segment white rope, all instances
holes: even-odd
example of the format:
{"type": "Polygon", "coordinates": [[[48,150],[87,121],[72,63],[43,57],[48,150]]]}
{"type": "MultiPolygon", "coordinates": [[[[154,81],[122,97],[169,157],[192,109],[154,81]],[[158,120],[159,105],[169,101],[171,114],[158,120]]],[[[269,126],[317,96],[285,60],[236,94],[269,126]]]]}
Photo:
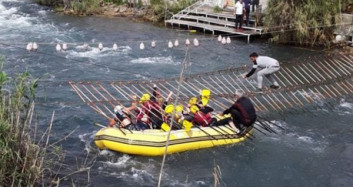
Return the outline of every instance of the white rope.
{"type": "MultiPolygon", "coordinates": [[[[162,186],[161,185],[163,170],[166,158],[168,148],[170,137],[170,136],[172,129],[174,123],[173,122],[175,114],[175,110],[174,109],[172,116],[171,122],[172,120],[172,122],[170,126],[170,130],[168,132],[165,149],[164,151],[162,163],[160,171],[158,183],[158,187],[162,186]]],[[[181,92],[180,91],[181,86],[183,79],[183,74],[186,67],[186,61],[188,53],[188,48],[187,47],[184,62],[182,64],[182,69],[180,73],[179,83],[176,95],[176,99],[174,103],[174,105],[175,107],[178,103],[179,96],[181,92]]]]}

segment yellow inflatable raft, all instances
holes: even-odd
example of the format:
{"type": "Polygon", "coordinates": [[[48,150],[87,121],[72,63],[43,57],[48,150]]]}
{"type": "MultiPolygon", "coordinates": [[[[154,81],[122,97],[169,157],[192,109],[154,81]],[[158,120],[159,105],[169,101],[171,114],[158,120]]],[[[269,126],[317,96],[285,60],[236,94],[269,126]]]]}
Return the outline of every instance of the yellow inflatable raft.
{"type": "MultiPolygon", "coordinates": [[[[111,128],[107,127],[102,129],[97,132],[94,140],[97,147],[101,149],[107,149],[129,154],[152,156],[160,156],[164,154],[168,132],[165,132],[161,130],[153,129],[141,131],[129,131],[125,129],[111,128]]],[[[217,146],[237,143],[244,140],[250,136],[253,130],[252,126],[246,129],[239,135],[237,135],[228,127],[221,126],[217,127],[209,127],[193,128],[187,132],[184,129],[180,130],[172,130],[168,147],[167,154],[212,147],[217,146]]]]}

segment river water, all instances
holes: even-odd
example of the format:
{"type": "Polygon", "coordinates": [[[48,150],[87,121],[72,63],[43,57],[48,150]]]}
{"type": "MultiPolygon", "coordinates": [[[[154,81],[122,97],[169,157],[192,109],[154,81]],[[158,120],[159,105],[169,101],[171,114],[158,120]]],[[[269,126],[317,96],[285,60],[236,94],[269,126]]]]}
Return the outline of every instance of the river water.
{"type": "MultiPolygon", "coordinates": [[[[200,46],[189,48],[191,66],[187,68],[186,73],[204,72],[231,67],[237,67],[249,63],[248,54],[254,51],[274,57],[283,62],[303,56],[316,55],[320,52],[292,47],[271,45],[267,43],[254,41],[248,44],[242,39],[232,40],[232,44],[224,46],[217,44],[215,37],[198,33],[193,34],[168,28],[155,26],[149,23],[138,23],[125,18],[75,17],[57,14],[49,9],[27,1],[13,0],[0,0],[0,55],[5,57],[5,70],[11,75],[28,70],[34,77],[42,77],[38,91],[37,108],[39,127],[43,129],[47,128],[52,113],[55,109],[55,118],[52,131],[52,142],[59,140],[75,129],[77,129],[62,144],[65,151],[67,168],[74,169],[83,163],[88,153],[88,160],[93,159],[98,151],[98,155],[90,173],[90,186],[156,186],[162,158],[133,156],[114,152],[97,150],[92,142],[94,134],[99,128],[93,125],[95,121],[107,125],[106,120],[81,102],[68,85],[68,80],[115,80],[146,79],[175,76],[179,74],[186,49],[183,45],[172,49],[167,49],[167,41],[178,39],[182,44],[187,37],[191,39],[197,37],[200,41],[200,46]],[[39,51],[30,53],[25,50],[26,44],[32,41],[39,43],[39,51]],[[55,44],[64,42],[69,43],[69,49],[65,52],[55,52],[55,44]],[[92,47],[89,51],[82,50],[83,43],[87,43],[92,47]],[[119,51],[114,51],[110,48],[115,41],[119,46],[119,51]],[[97,42],[101,42],[105,45],[102,52],[97,49],[97,42]],[[146,50],[139,50],[140,41],[145,41],[146,50]],[[153,49],[149,47],[152,40],[157,40],[157,47],[153,49]]],[[[277,121],[285,130],[276,129],[279,135],[263,135],[255,131],[256,139],[235,145],[168,155],[162,185],[167,186],[213,186],[213,166],[219,166],[221,173],[221,186],[353,186],[353,101],[348,98],[341,98],[341,101],[336,103],[333,111],[324,110],[290,117],[277,121]]],[[[87,178],[85,174],[73,175],[73,181],[79,184],[86,184],[87,178]]],[[[71,185],[71,180],[63,181],[62,186],[71,185]]],[[[60,176],[67,174],[63,171],[60,176]]]]}

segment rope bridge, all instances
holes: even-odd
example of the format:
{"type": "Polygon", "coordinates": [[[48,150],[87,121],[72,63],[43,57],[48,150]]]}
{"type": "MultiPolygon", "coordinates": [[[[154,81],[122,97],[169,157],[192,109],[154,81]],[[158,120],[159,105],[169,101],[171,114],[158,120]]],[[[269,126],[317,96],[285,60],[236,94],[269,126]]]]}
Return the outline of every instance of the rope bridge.
{"type": "MultiPolygon", "coordinates": [[[[254,78],[243,79],[241,75],[249,71],[249,67],[232,68],[216,71],[185,76],[181,84],[181,89],[179,101],[182,105],[186,106],[190,98],[195,96],[199,96],[202,89],[210,89],[212,93],[209,104],[217,111],[222,111],[230,106],[235,102],[234,93],[236,89],[241,89],[252,101],[258,114],[263,116],[273,114],[277,114],[282,115],[286,113],[292,113],[296,111],[309,111],[309,109],[318,109],[324,106],[332,108],[331,101],[346,95],[350,96],[353,92],[353,56],[348,54],[344,55],[336,54],[332,56],[309,57],[298,62],[287,63],[282,65],[280,70],[274,74],[275,79],[279,82],[281,88],[276,90],[266,89],[263,94],[255,94],[256,86],[256,82],[254,78]]],[[[97,112],[107,118],[111,115],[114,116],[113,109],[115,105],[122,104],[128,107],[132,101],[132,95],[136,95],[138,99],[145,93],[152,95],[152,87],[155,83],[164,99],[171,92],[176,93],[179,82],[179,78],[170,78],[168,79],[160,79],[148,81],[144,80],[128,81],[100,82],[68,82],[73,90],[80,98],[84,102],[97,112]]],[[[172,97],[170,101],[176,99],[172,97]]]]}

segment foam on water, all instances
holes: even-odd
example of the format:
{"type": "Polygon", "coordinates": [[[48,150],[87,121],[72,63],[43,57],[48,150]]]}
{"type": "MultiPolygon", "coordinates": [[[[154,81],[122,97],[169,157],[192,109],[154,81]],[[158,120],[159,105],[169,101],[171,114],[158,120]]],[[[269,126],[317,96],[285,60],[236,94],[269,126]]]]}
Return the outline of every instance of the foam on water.
{"type": "Polygon", "coordinates": [[[102,51],[97,48],[98,47],[89,46],[86,50],[83,45],[79,45],[75,47],[75,50],[70,50],[66,51],[67,55],[66,58],[75,57],[82,57],[91,58],[95,59],[104,57],[109,56],[115,56],[124,55],[128,54],[131,50],[132,49],[128,46],[120,46],[117,51],[113,50],[112,48],[106,47],[103,48],[102,51]]]}
{"type": "MultiPolygon", "coordinates": [[[[18,10],[17,8],[11,8],[6,10],[6,9],[4,6],[5,10],[1,11],[3,10],[0,10],[0,26],[7,26],[2,28],[2,29],[7,30],[14,29],[12,28],[18,29],[19,27],[22,28],[30,26],[32,26],[32,23],[30,22],[32,19],[32,18],[19,15],[20,14],[15,14],[19,11],[18,10]]],[[[2,9],[2,7],[0,7],[0,9],[2,9]]]]}
{"type": "Polygon", "coordinates": [[[338,111],[336,112],[340,115],[351,115],[353,112],[353,103],[348,102],[343,99],[342,99],[339,106],[336,111],[338,111]]]}
{"type": "Polygon", "coordinates": [[[91,144],[97,131],[92,131],[94,132],[86,133],[78,135],[79,140],[85,144],[85,146],[84,150],[88,152],[86,153],[88,153],[92,150],[97,148],[92,147],[92,145],[91,144]]]}
{"type": "MultiPolygon", "coordinates": [[[[123,155],[117,159],[110,161],[105,161],[101,162],[102,166],[99,167],[101,172],[108,175],[121,179],[131,184],[134,182],[140,185],[152,185],[158,183],[158,176],[160,167],[160,163],[154,159],[150,159],[141,161],[131,156],[127,155],[123,155]]],[[[191,186],[206,185],[206,182],[201,180],[189,181],[188,184],[185,184],[185,181],[182,181],[175,179],[168,175],[169,172],[165,171],[163,175],[163,179],[164,183],[168,183],[170,187],[171,186],[191,186]]],[[[113,159],[115,157],[110,157],[113,159]]]]}
{"type": "Polygon", "coordinates": [[[170,56],[166,57],[153,57],[139,58],[131,60],[131,63],[142,64],[166,64],[175,65],[179,65],[179,63],[178,62],[174,62],[172,57],[170,56]]]}
{"type": "Polygon", "coordinates": [[[133,160],[129,160],[131,159],[131,157],[127,155],[123,155],[121,158],[120,156],[116,162],[106,161],[108,162],[103,162],[104,165],[108,167],[121,168],[125,168],[129,166],[129,165],[133,165],[135,164],[133,160]]]}
{"type": "Polygon", "coordinates": [[[319,153],[323,152],[328,145],[327,141],[324,136],[319,136],[319,135],[314,133],[314,134],[309,130],[308,130],[304,132],[298,132],[298,128],[294,126],[288,125],[286,122],[282,121],[271,121],[274,123],[279,126],[284,128],[285,130],[284,131],[277,127],[273,125],[269,124],[278,134],[268,134],[266,137],[265,135],[263,140],[267,140],[274,141],[280,144],[284,144],[287,146],[294,147],[297,149],[311,149],[309,150],[316,152],[314,153],[319,153]]]}
{"type": "Polygon", "coordinates": [[[101,150],[99,153],[99,155],[104,156],[111,156],[115,155],[115,152],[108,150],[101,150]]]}
{"type": "Polygon", "coordinates": [[[44,15],[48,12],[44,10],[41,10],[37,12],[40,13],[38,14],[44,15]]]}
{"type": "Polygon", "coordinates": [[[323,139],[314,138],[307,135],[302,135],[298,133],[288,133],[282,139],[283,142],[288,145],[296,147],[296,149],[309,149],[317,153],[319,153],[323,152],[328,145],[327,140],[325,140],[325,137],[320,137],[323,139]]]}

